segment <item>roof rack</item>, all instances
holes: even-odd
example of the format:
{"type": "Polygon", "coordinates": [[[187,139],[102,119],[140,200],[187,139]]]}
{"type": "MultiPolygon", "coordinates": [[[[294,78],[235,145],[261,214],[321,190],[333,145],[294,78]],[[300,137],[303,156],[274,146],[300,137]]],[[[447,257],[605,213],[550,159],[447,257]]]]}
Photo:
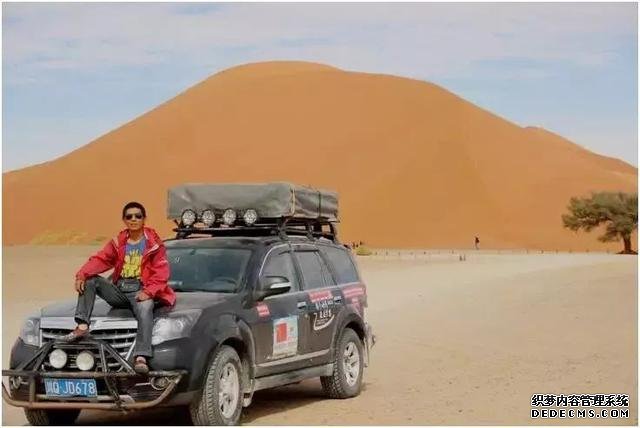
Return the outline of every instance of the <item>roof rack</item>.
{"type": "Polygon", "coordinates": [[[337,235],[337,222],[323,219],[307,219],[288,217],[287,218],[265,219],[261,219],[261,222],[251,225],[224,226],[220,225],[217,227],[200,227],[192,226],[186,227],[176,220],[177,227],[172,230],[176,233],[176,239],[184,239],[192,235],[223,236],[278,236],[285,240],[292,236],[305,236],[311,239],[318,239],[323,238],[328,239],[335,243],[339,243],[337,235]]]}

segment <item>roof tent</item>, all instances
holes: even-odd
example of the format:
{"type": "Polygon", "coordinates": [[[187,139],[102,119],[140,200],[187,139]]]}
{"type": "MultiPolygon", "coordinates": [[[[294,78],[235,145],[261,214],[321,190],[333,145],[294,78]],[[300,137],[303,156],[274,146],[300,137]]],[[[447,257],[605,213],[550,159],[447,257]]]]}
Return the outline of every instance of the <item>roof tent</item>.
{"type": "Polygon", "coordinates": [[[250,228],[254,233],[260,229],[264,230],[277,228],[279,232],[294,232],[293,227],[302,228],[307,233],[326,237],[322,226],[330,225],[331,237],[335,241],[335,225],[338,221],[338,196],[335,191],[302,186],[284,182],[260,184],[185,184],[168,189],[167,218],[176,221],[178,236],[196,233],[203,233],[215,235],[248,233],[250,228]]]}

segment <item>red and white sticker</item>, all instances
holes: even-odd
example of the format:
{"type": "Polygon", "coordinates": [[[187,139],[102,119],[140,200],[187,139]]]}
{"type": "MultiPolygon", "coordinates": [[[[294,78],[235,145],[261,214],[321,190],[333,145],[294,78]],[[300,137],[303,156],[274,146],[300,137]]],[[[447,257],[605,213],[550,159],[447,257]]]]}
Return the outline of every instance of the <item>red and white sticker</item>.
{"type": "Polygon", "coordinates": [[[298,340],[298,320],[296,316],[291,316],[274,320],[273,325],[273,347],[272,358],[279,358],[296,355],[297,354],[298,340]]]}
{"type": "Polygon", "coordinates": [[[256,307],[259,317],[266,317],[270,316],[270,312],[268,307],[267,304],[263,303],[259,303],[256,307]]]}
{"type": "Polygon", "coordinates": [[[353,287],[348,287],[344,289],[343,290],[344,297],[347,298],[355,297],[364,295],[365,291],[363,287],[361,286],[351,286],[353,287]]]}
{"type": "Polygon", "coordinates": [[[333,296],[331,291],[329,290],[325,290],[323,291],[319,291],[309,292],[309,297],[311,302],[314,303],[324,300],[332,299],[333,296]]]}

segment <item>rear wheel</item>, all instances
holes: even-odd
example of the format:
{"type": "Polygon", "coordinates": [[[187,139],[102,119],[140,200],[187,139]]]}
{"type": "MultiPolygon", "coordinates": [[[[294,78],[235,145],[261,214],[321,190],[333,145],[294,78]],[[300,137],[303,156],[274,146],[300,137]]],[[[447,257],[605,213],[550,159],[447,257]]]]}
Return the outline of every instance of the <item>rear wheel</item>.
{"type": "Polygon", "coordinates": [[[237,425],[242,411],[242,364],[236,351],[228,346],[222,346],[210,364],[201,394],[190,406],[191,420],[196,425],[237,425]]]}
{"type": "Polygon", "coordinates": [[[24,409],[25,416],[30,424],[35,426],[50,425],[70,425],[74,424],[80,412],[80,409],[24,409]]]}
{"type": "Polygon", "coordinates": [[[364,366],[364,357],[362,341],[355,331],[349,328],[345,328],[342,333],[337,346],[333,364],[333,374],[330,376],[324,376],[320,378],[323,389],[329,397],[334,398],[342,399],[356,396],[361,392],[364,366]]]}

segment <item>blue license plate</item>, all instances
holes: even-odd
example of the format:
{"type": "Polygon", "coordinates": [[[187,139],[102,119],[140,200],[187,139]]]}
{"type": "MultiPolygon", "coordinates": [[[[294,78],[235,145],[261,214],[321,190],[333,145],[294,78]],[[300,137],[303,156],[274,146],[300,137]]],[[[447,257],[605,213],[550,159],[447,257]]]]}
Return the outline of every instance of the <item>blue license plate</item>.
{"type": "Polygon", "coordinates": [[[93,379],[60,379],[44,378],[46,395],[50,396],[67,397],[77,396],[86,397],[97,397],[97,392],[96,381],[93,379]]]}

